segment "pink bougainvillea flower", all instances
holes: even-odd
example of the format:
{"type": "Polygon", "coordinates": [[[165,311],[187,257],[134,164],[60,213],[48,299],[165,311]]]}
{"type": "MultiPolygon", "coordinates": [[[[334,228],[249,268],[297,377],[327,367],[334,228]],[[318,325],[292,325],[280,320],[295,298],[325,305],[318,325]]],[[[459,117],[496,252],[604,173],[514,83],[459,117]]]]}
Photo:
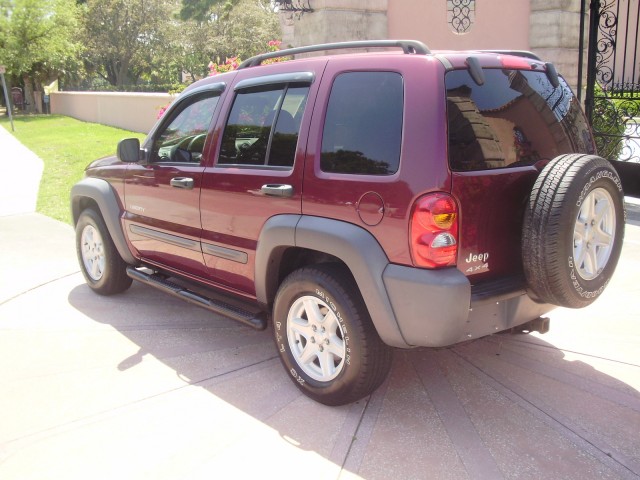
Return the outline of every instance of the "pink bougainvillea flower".
{"type": "Polygon", "coordinates": [[[168,109],[169,105],[165,105],[167,106],[160,107],[160,108],[157,115],[157,119],[159,119],[163,116],[167,109],[168,109]]]}

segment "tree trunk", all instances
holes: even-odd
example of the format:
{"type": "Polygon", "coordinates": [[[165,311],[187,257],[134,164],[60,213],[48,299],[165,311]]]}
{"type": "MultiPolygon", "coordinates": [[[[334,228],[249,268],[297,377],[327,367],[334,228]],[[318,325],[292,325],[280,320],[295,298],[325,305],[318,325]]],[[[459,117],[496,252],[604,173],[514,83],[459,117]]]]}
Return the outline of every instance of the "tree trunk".
{"type": "Polygon", "coordinates": [[[117,72],[117,86],[122,87],[129,84],[130,80],[129,75],[129,63],[126,59],[122,59],[117,72]]]}
{"type": "Polygon", "coordinates": [[[25,103],[24,110],[27,113],[34,113],[36,108],[36,104],[35,102],[33,82],[30,76],[24,74],[23,78],[24,86],[23,98],[25,103]]]}

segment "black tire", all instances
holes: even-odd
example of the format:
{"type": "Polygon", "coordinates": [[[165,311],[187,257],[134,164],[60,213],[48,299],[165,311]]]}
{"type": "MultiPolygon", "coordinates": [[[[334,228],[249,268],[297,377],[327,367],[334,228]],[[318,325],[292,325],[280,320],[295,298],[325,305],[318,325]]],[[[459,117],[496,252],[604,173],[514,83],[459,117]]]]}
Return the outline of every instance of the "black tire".
{"type": "Polygon", "coordinates": [[[275,299],[273,314],[274,339],[283,365],[297,387],[311,398],[326,405],[342,405],[356,401],[373,392],[386,379],[391,363],[392,349],[381,341],[373,325],[363,300],[349,271],[339,264],[323,264],[303,268],[292,272],[280,286],[275,299]],[[317,305],[319,315],[314,319],[308,314],[308,310],[314,311],[317,305]],[[308,353],[309,358],[305,364],[302,357],[308,353]]]}
{"type": "Polygon", "coordinates": [[[540,301],[570,308],[579,308],[587,306],[600,296],[612,277],[618,261],[623,243],[625,220],[623,191],[619,177],[608,161],[593,155],[569,154],[557,157],[544,168],[535,183],[525,210],[522,241],[523,265],[531,296],[540,301]]]}
{"type": "Polygon", "coordinates": [[[89,208],[81,213],[76,226],[76,249],[79,263],[83,274],[89,287],[98,294],[105,295],[111,295],[123,292],[131,286],[132,280],[126,273],[127,265],[120,256],[117,250],[101,215],[94,210],[89,208]]]}

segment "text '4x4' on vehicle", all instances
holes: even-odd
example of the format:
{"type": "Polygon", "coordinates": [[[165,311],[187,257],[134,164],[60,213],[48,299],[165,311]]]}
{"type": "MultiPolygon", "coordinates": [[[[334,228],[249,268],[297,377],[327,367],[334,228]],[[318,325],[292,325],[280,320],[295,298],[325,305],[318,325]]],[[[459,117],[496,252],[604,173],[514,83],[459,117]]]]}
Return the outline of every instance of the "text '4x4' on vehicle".
{"type": "Polygon", "coordinates": [[[244,62],[238,70],[195,82],[175,100],[141,146],[135,138],[120,141],[116,156],[94,161],[71,193],[79,261],[89,286],[101,295],[123,293],[135,279],[257,329],[272,327],[275,345],[288,375],[307,396],[328,405],[347,404],[371,393],[384,381],[391,363],[392,348],[447,346],[536,321],[556,306],[579,308],[590,304],[603,292],[619,260],[624,231],[624,203],[620,179],[609,163],[596,155],[591,132],[574,94],[555,68],[527,52],[432,52],[421,42],[392,40],[316,45],[260,55],[244,62]],[[371,52],[312,57],[262,65],[270,57],[366,47],[371,52]]]}

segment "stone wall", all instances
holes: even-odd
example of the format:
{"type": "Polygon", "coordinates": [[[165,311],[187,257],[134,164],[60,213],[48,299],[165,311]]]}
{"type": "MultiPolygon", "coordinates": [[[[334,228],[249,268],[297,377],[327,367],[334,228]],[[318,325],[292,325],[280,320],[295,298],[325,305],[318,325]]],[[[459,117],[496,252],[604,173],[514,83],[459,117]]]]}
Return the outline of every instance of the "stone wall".
{"type": "Polygon", "coordinates": [[[298,18],[295,14],[281,13],[281,23],[283,27],[283,45],[300,46],[341,41],[381,39],[388,38],[387,17],[387,0],[311,0],[311,5],[314,11],[303,15],[298,18]]]}
{"type": "MultiPolygon", "coordinates": [[[[529,41],[531,50],[542,58],[552,62],[563,75],[574,90],[577,86],[578,74],[579,44],[580,38],[580,20],[581,0],[531,0],[530,31],[529,41]]],[[[585,21],[585,25],[588,26],[588,17],[585,21]]],[[[587,41],[585,37],[585,50],[587,45],[587,41]]],[[[585,52],[585,68],[586,66],[586,50],[585,52]]],[[[586,67],[583,73],[586,77],[586,67]]],[[[583,86],[586,81],[583,77],[583,86]]]]}

